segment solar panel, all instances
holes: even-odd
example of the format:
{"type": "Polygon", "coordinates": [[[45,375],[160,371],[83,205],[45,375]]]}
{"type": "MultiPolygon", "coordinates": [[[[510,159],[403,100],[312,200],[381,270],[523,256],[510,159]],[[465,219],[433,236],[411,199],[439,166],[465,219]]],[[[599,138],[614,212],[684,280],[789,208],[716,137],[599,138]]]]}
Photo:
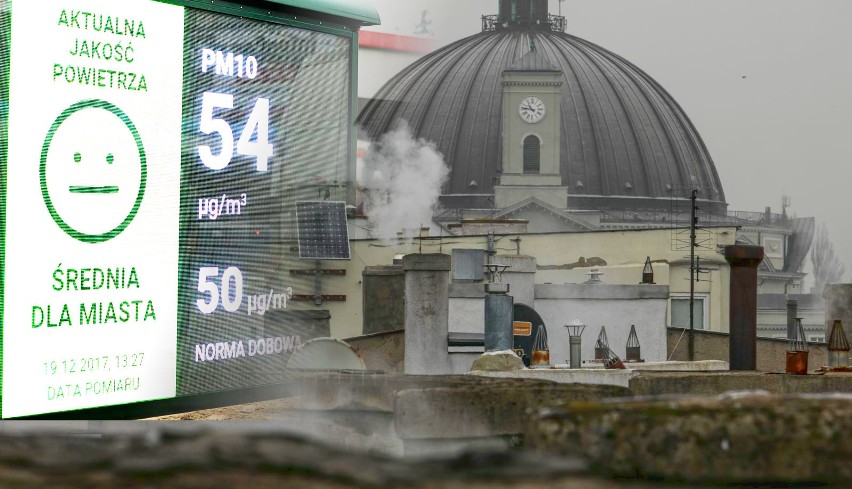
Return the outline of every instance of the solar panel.
{"type": "Polygon", "coordinates": [[[346,260],[351,258],[349,244],[345,202],[315,201],[303,201],[296,204],[298,231],[299,257],[303,259],[317,259],[346,260]]]}

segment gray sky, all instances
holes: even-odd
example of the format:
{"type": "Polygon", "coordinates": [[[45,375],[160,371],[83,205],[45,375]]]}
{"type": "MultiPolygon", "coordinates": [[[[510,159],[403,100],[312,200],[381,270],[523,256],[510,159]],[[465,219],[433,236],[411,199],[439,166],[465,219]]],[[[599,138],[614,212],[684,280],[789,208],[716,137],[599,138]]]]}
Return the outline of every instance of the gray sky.
{"type": "MultiPolygon", "coordinates": [[[[702,136],[716,164],[731,210],[762,211],[767,205],[779,213],[782,193],[792,196],[791,214],[816,217],[818,222],[825,222],[841,258],[852,268],[852,226],[848,225],[852,201],[852,27],[852,0],[565,0],[561,7],[568,26],[565,31],[598,44],[630,60],[657,80],[682,106],[702,136]]],[[[372,0],[383,19],[382,31],[411,35],[424,10],[428,10],[429,28],[442,43],[480,32],[480,14],[497,12],[497,0],[372,0]]],[[[552,13],[557,13],[558,1],[550,0],[552,13]]]]}

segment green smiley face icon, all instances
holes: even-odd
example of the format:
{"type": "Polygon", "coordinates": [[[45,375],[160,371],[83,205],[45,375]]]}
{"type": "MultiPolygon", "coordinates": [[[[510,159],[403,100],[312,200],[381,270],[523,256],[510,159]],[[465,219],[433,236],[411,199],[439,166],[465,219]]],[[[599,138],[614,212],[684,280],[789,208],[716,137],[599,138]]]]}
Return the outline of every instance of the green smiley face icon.
{"type": "Polygon", "coordinates": [[[65,109],[52,124],[42,147],[40,163],[40,182],[43,199],[52,218],[63,231],[77,240],[88,243],[98,243],[110,240],[123,232],[136,216],[144,196],[147,179],[146,154],[136,127],[126,114],[116,106],[103,100],[83,100],[65,109]]]}

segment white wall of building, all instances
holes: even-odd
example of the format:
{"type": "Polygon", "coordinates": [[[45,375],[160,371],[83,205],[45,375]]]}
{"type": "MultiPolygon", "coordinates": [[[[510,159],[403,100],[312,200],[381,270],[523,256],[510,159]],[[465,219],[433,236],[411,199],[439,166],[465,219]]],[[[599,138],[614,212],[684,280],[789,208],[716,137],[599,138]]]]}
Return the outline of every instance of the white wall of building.
{"type": "Polygon", "coordinates": [[[665,361],[667,356],[666,321],[668,287],[661,286],[551,285],[538,285],[535,310],[541,315],[548,328],[548,340],[552,365],[567,363],[569,356],[569,333],[564,326],[577,319],[586,326],[581,342],[582,358],[584,362],[594,359],[594,346],[602,326],[605,326],[610,348],[623,360],[626,355],[626,345],[631,325],[635,325],[641,348],[641,358],[647,361],[665,361]],[[642,288],[652,293],[640,299],[642,288]]]}
{"type": "MultiPolygon", "coordinates": [[[[594,346],[602,325],[606,327],[610,347],[622,360],[626,355],[626,345],[631,325],[635,325],[641,348],[642,359],[649,361],[665,361],[667,353],[666,320],[669,290],[668,286],[630,285],[591,285],[575,284],[549,285],[539,284],[536,288],[535,310],[540,314],[547,328],[551,364],[567,364],[569,357],[569,345],[568,332],[564,326],[577,318],[587,326],[582,338],[582,361],[591,361],[594,357],[594,346]]],[[[449,332],[484,334],[484,298],[482,284],[453,284],[450,289],[449,312],[449,332]]]]}

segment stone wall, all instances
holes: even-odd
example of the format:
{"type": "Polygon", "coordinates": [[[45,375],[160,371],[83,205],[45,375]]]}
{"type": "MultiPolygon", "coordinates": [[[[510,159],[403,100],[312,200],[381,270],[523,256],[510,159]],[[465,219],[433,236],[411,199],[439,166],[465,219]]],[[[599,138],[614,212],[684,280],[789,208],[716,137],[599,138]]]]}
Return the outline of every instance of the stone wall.
{"type": "MultiPolygon", "coordinates": [[[[758,337],[757,342],[757,370],[767,372],[784,372],[786,368],[786,354],[787,342],[783,339],[775,339],[758,337]]],[[[729,355],[729,334],[705,331],[695,331],[695,360],[719,360],[728,361],[729,355]]],[[[671,360],[684,361],[688,360],[688,330],[681,328],[668,328],[668,355],[671,360]]],[[[828,364],[827,345],[823,343],[809,343],[809,370],[813,371],[828,364]]]]}

